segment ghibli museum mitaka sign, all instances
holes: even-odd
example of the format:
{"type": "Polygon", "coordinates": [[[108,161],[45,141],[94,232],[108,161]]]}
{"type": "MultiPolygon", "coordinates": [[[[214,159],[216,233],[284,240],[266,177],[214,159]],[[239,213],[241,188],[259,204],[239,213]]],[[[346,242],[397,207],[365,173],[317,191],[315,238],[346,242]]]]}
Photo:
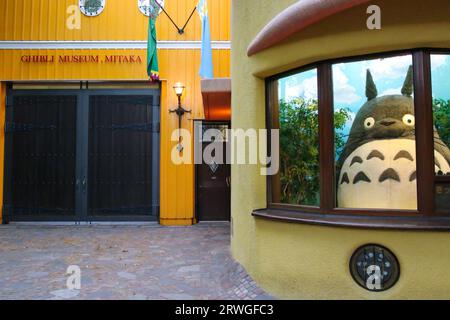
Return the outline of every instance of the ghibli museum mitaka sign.
{"type": "Polygon", "coordinates": [[[135,55],[24,55],[20,57],[22,63],[120,63],[139,64],[143,61],[140,55],[135,55]]]}

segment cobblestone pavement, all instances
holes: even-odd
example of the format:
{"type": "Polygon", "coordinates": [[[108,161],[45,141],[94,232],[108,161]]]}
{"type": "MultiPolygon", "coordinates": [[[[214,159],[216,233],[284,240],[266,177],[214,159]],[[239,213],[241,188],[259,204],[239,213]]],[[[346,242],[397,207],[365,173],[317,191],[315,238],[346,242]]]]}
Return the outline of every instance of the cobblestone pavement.
{"type": "Polygon", "coordinates": [[[229,224],[200,224],[192,227],[163,227],[155,225],[127,226],[30,226],[16,225],[0,226],[0,299],[188,299],[272,299],[255,284],[242,267],[231,258],[229,251],[229,224]],[[81,270],[81,290],[68,290],[66,284],[68,277],[66,271],[69,265],[78,265],[81,270]]]}

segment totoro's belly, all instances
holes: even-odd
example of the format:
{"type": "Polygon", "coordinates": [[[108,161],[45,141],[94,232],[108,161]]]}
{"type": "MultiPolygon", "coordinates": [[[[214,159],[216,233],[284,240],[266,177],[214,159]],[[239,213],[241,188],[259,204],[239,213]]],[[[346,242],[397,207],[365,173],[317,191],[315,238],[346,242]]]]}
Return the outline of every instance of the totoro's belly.
{"type": "MultiPolygon", "coordinates": [[[[417,190],[415,141],[408,139],[393,139],[391,140],[377,140],[363,145],[358,148],[345,160],[339,177],[337,197],[339,208],[368,208],[391,209],[406,209],[413,210],[417,209],[417,190]]],[[[449,172],[448,163],[441,154],[435,151],[435,159],[448,168],[440,168],[449,172]]],[[[436,171],[440,170],[436,166],[436,171]]]]}

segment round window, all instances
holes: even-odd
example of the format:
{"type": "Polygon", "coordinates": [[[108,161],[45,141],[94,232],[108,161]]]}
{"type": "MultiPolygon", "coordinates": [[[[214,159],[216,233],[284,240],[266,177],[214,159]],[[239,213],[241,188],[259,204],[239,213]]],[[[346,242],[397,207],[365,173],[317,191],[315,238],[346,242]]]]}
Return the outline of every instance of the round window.
{"type": "Polygon", "coordinates": [[[375,292],[385,291],[393,287],[398,281],[400,273],[400,269],[398,261],[394,254],[388,249],[380,245],[368,244],[357,249],[351,258],[350,263],[350,272],[354,280],[361,286],[367,290],[375,292]]]}

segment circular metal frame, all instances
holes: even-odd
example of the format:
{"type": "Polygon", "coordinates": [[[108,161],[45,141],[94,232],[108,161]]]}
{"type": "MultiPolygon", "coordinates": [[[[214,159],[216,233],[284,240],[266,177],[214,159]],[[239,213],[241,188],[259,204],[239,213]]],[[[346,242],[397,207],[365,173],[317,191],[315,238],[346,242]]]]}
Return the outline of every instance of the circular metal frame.
{"type": "Polygon", "coordinates": [[[106,6],[106,0],[99,0],[101,5],[98,7],[96,11],[89,11],[85,5],[86,0],[79,0],[79,8],[82,14],[88,17],[94,17],[100,15],[104,10],[106,6]]]}
{"type": "MultiPolygon", "coordinates": [[[[150,5],[149,0],[138,0],[137,3],[139,11],[144,15],[148,17],[150,16],[150,5]]],[[[157,0],[157,1],[161,6],[163,9],[165,6],[165,0],[157,0]]],[[[162,11],[161,7],[158,11],[158,16],[162,11]]]]}
{"type": "MultiPolygon", "coordinates": [[[[368,244],[361,246],[353,253],[349,263],[349,267],[350,273],[355,282],[360,286],[365,289],[371,292],[382,292],[391,289],[398,281],[400,277],[400,265],[397,258],[392,251],[385,247],[381,245],[375,244],[368,244]],[[389,262],[389,269],[390,271],[388,279],[384,282],[382,282],[382,289],[369,289],[366,284],[367,276],[365,272],[367,269],[363,266],[364,274],[364,278],[361,272],[361,268],[358,264],[358,261],[362,255],[370,255],[370,258],[375,260],[377,254],[378,256],[378,261],[382,259],[383,263],[389,262]],[[380,253],[383,258],[379,258],[380,253]]],[[[381,266],[382,271],[385,266],[381,266]]],[[[378,265],[376,261],[374,265],[378,265]]]]}

